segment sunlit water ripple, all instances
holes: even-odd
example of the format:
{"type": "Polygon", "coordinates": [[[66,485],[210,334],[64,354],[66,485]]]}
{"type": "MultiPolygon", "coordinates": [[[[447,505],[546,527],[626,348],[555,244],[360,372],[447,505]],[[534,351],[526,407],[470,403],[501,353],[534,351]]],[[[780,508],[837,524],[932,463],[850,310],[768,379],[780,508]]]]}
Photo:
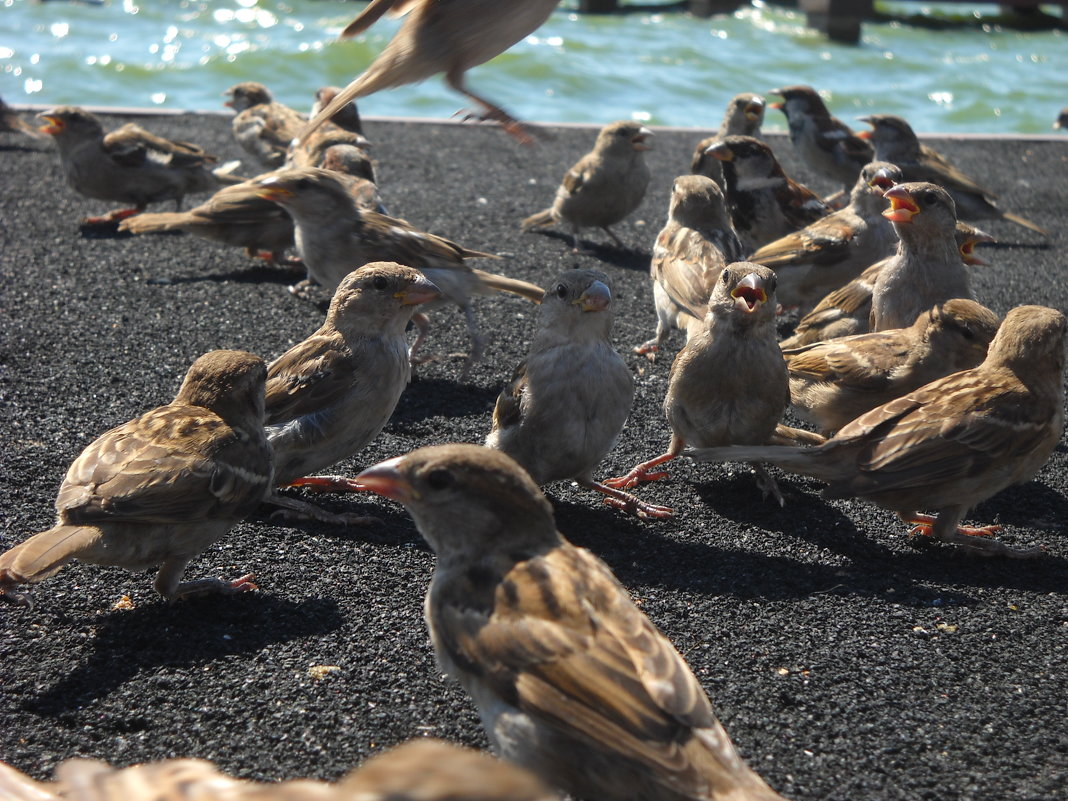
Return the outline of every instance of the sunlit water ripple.
{"type": "MultiPolygon", "coordinates": [[[[659,125],[715,127],[727,99],[737,91],[766,91],[780,85],[807,82],[825,91],[832,109],[845,119],[873,111],[903,114],[922,132],[1048,133],[1057,111],[1068,102],[1068,43],[1062,31],[1032,33],[977,26],[934,31],[895,23],[865,23],[861,46],[837,45],[804,26],[803,13],[762,3],[708,21],[673,12],[591,16],[574,14],[566,2],[537,33],[469,76],[473,86],[521,118],[549,122],[604,122],[628,116],[659,125]]],[[[219,109],[221,92],[236,81],[254,79],[267,84],[281,101],[305,109],[316,86],[346,83],[369,63],[398,27],[396,20],[383,20],[355,41],[337,42],[334,37],[361,5],[327,0],[111,1],[102,5],[0,0],[0,93],[8,102],[158,107],[172,109],[219,109]]],[[[436,77],[421,84],[386,91],[360,102],[365,114],[439,118],[451,116],[463,102],[436,77]]],[[[766,127],[784,129],[783,118],[773,112],[766,127]]],[[[919,12],[922,5],[898,6],[903,13],[919,12]]],[[[975,7],[993,15],[996,5],[975,7]]],[[[942,6],[959,15],[962,6],[942,6]]]]}

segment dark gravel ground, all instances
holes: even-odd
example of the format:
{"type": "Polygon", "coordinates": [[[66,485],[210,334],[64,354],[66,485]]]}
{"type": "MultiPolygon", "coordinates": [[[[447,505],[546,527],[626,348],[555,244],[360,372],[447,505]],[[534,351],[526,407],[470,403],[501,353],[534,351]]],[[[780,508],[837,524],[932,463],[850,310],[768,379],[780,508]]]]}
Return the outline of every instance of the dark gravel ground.
{"type": "MultiPolygon", "coordinates": [[[[937,547],[913,548],[893,515],[861,503],[823,502],[816,482],[784,476],[785,510],[763,502],[751,476],[735,467],[679,463],[669,481],[640,490],[644,497],[676,507],[674,521],[649,523],[626,519],[572,486],[550,486],[561,532],[606,560],[642,607],[686,656],[746,759],[775,787],[793,799],[1064,799],[1068,782],[1068,500],[1068,457],[1063,442],[1036,480],[998,495],[974,511],[974,519],[1002,523],[1012,544],[1047,544],[1049,556],[1036,562],[986,561],[937,547]]],[[[257,779],[336,776],[377,750],[423,734],[484,746],[473,705],[435,667],[420,605],[434,561],[403,510],[381,499],[350,496],[324,499],[329,508],[371,511],[385,521],[374,529],[296,528],[250,519],[193,564],[190,575],[258,574],[260,592],[168,605],[153,594],[150,576],[75,564],[35,589],[36,609],[0,608],[0,759],[42,778],[62,759],[85,755],[124,764],[182,755],[212,759],[228,772],[257,779]],[[320,679],[311,667],[337,666],[320,679]]],[[[325,307],[294,299],[284,288],[295,276],[251,263],[241,253],[186,236],[90,237],[79,232],[80,217],[107,209],[63,185],[55,153],[8,139],[0,143],[0,218],[3,325],[0,377],[0,547],[51,525],[54,494],[69,463],[98,434],[172,397],[190,361],[211,348],[245,348],[271,359],[318,327],[325,307]]],[[[670,359],[651,365],[629,349],[651,335],[655,322],[646,267],[674,175],[687,169],[691,146],[706,132],[659,131],[649,159],[655,176],[645,205],[617,231],[632,250],[597,245],[594,256],[573,256],[560,236],[519,233],[517,220],[549,203],[560,175],[593,141],[592,129],[554,129],[552,141],[524,150],[493,129],[370,121],[384,197],[394,213],[464,244],[508,256],[494,268],[544,285],[571,266],[599,267],[613,278],[617,303],[616,340],[640,384],[631,421],[601,475],[616,474],[665,447],[669,433],[660,410],[670,359]]],[[[1048,243],[1020,227],[992,222],[986,227],[1003,240],[974,275],[978,296],[1000,314],[1023,302],[1068,309],[1065,226],[1068,141],[957,139],[933,141],[966,170],[1000,192],[1002,204],[1055,231],[1048,243]]],[[[483,439],[497,392],[525,351],[534,320],[533,306],[506,296],[480,301],[478,316],[491,338],[484,362],[467,385],[458,384],[455,358],[422,367],[381,438],[341,469],[349,471],[426,444],[483,439]]],[[[197,142],[227,158],[240,157],[224,116],[150,118],[151,129],[197,142]]],[[[440,312],[427,348],[446,354],[467,347],[461,316],[440,312]]],[[[770,138],[785,165],[806,180],[784,138],[770,138]]]]}

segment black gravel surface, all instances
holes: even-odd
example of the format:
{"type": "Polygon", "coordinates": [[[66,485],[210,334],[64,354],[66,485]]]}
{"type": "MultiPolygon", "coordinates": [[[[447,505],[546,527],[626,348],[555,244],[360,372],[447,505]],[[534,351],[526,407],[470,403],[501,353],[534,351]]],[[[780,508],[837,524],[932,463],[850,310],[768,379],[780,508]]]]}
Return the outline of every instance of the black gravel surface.
{"type": "MultiPolygon", "coordinates": [[[[893,515],[865,504],[821,501],[818,482],[784,476],[785,509],[765,501],[745,468],[679,462],[668,481],[640,489],[641,496],[676,508],[668,523],[630,520],[568,484],[549,487],[561,532],[604,558],[641,606],[687,658],[744,756],[777,789],[796,800],[1064,799],[1068,793],[1068,454],[1063,443],[1036,479],[981,504],[972,519],[1004,524],[1003,538],[1016,545],[1046,544],[1049,556],[1030,562],[983,560],[936,546],[916,547],[893,515]]],[[[377,514],[385,524],[369,529],[279,525],[260,517],[241,524],[191,566],[188,576],[257,574],[259,592],[168,605],[153,593],[150,575],[75,564],[34,589],[35,610],[0,606],[0,759],[42,778],[61,760],[82,755],[124,764],[183,755],[211,759],[232,774],[261,780],[297,777],[334,778],[378,750],[423,734],[484,747],[474,706],[436,667],[422,617],[422,598],[435,561],[401,508],[378,498],[328,496],[326,507],[377,514]]],[[[96,435],[172,398],[189,363],[210,348],[244,348],[271,359],[318,327],[326,306],[296,299],[284,289],[299,276],[253,263],[240,252],[183,235],[131,237],[86,235],[78,220],[108,207],[74,194],[62,181],[57,156],[45,147],[0,140],[0,218],[3,326],[0,366],[0,546],[6,548],[52,523],[54,495],[68,465],[96,435]]],[[[601,268],[613,278],[617,312],[614,337],[639,382],[632,419],[601,475],[615,475],[665,448],[669,434],[660,409],[673,350],[654,365],[629,351],[656,326],[647,268],[651,243],[664,218],[672,178],[687,168],[693,144],[708,131],[658,131],[649,160],[655,176],[642,209],[617,230],[630,249],[620,250],[592,231],[593,255],[574,256],[560,234],[520,234],[517,220],[549,204],[561,174],[593,141],[594,129],[552,129],[553,139],[529,150],[486,128],[375,121],[367,123],[388,208],[424,228],[505,258],[487,267],[545,285],[572,266],[601,268]]],[[[1054,231],[1049,241],[1012,224],[986,224],[1002,241],[973,274],[978,297],[1000,314],[1023,302],[1068,309],[1065,225],[1068,140],[937,139],[934,144],[999,193],[1002,204],[1054,231]]],[[[527,350],[535,308],[518,298],[480,300],[477,314],[491,341],[469,383],[458,384],[460,360],[450,357],[420,369],[384,434],[341,469],[348,472],[425,444],[483,440],[498,389],[527,350]]],[[[150,117],[145,124],[165,135],[195,141],[226,158],[240,158],[225,116],[150,117]]],[[[450,355],[468,345],[460,314],[437,312],[428,351],[450,355]]],[[[799,168],[786,139],[770,137],[786,167],[821,190],[833,189],[799,168]]]]}

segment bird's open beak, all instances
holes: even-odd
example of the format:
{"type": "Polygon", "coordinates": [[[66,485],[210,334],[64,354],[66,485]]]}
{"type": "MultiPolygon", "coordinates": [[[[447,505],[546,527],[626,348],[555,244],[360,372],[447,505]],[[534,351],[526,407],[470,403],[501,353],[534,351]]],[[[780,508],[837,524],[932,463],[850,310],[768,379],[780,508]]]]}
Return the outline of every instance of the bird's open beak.
{"type": "Polygon", "coordinates": [[[768,297],[766,292],[764,279],[756,273],[750,273],[743,278],[730,294],[736,301],[736,307],[747,313],[752,313],[761,305],[767,302],[768,297]]]}
{"type": "Polygon", "coordinates": [[[654,136],[654,133],[649,129],[643,126],[639,131],[632,139],[632,145],[635,150],[642,151],[651,150],[652,144],[648,139],[654,136]]]}
{"type": "Polygon", "coordinates": [[[864,140],[869,140],[872,138],[874,131],[874,127],[870,117],[856,117],[857,120],[872,126],[872,130],[861,130],[856,133],[857,137],[864,140]]]}
{"type": "Polygon", "coordinates": [[[974,250],[978,242],[970,238],[963,241],[960,245],[959,250],[961,257],[963,263],[970,266],[985,266],[989,263],[974,254],[974,250]]]}
{"type": "Polygon", "coordinates": [[[403,306],[417,305],[441,298],[441,292],[433,283],[428,280],[413,282],[404,290],[394,295],[401,300],[403,306]]]}
{"type": "Polygon", "coordinates": [[[381,462],[359,473],[355,479],[364,490],[372,492],[395,501],[404,505],[417,497],[415,492],[409,481],[403,476],[399,469],[404,457],[400,456],[381,462]]]}
{"type": "Polygon", "coordinates": [[[765,103],[763,100],[754,99],[747,104],[744,113],[748,120],[755,122],[761,119],[764,113],[765,103]]]}
{"type": "Polygon", "coordinates": [[[885,192],[893,187],[895,183],[888,173],[884,170],[879,170],[868,184],[871,187],[876,190],[881,195],[885,195],[885,192]]]}
{"type": "Polygon", "coordinates": [[[571,303],[581,306],[583,312],[603,311],[609,307],[611,303],[611,292],[608,286],[602,282],[598,281],[594,281],[581,296],[571,303]]]}
{"type": "Polygon", "coordinates": [[[718,160],[727,162],[732,161],[734,155],[729,146],[720,142],[718,142],[711,145],[704,151],[704,155],[710,155],[718,160]]]}
{"type": "Polygon", "coordinates": [[[284,204],[294,197],[294,193],[290,190],[280,185],[272,183],[265,183],[260,185],[256,192],[258,196],[276,203],[284,204]]]}
{"type": "Polygon", "coordinates": [[[43,133],[50,135],[58,135],[64,128],[63,120],[57,117],[44,114],[38,114],[39,118],[46,121],[48,124],[40,127],[38,130],[43,133]]]}
{"type": "Polygon", "coordinates": [[[890,201],[891,207],[883,212],[883,216],[895,223],[910,223],[913,217],[920,213],[920,209],[912,199],[907,190],[900,186],[895,186],[885,192],[883,196],[890,201]]]}

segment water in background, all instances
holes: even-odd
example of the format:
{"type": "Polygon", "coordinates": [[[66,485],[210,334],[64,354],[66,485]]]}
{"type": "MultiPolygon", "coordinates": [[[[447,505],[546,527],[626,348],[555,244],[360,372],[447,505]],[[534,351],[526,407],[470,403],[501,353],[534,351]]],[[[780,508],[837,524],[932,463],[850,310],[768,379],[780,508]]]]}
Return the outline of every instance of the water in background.
{"type": "MultiPolygon", "coordinates": [[[[826,92],[831,110],[846,119],[874,111],[902,114],[921,132],[1048,133],[1058,110],[1068,102],[1068,39],[1062,31],[1030,33],[977,25],[937,31],[894,23],[865,23],[862,43],[857,47],[834,44],[804,26],[804,14],[758,1],[732,15],[701,20],[676,12],[589,16],[572,13],[566,0],[541,29],[497,59],[469,73],[470,84],[523,120],[602,123],[627,116],[658,125],[716,127],[728,98],[739,91],[764,92],[782,84],[809,83],[826,92]]],[[[398,21],[383,19],[356,41],[335,42],[337,32],[363,5],[325,0],[109,0],[99,4],[0,0],[0,93],[8,102],[158,107],[172,109],[219,109],[223,90],[241,80],[261,80],[283,102],[305,110],[317,86],[346,83],[369,63],[398,27],[398,21]]],[[[359,102],[364,114],[448,118],[464,103],[434,77],[422,84],[385,91],[359,102]]],[[[771,111],[766,128],[784,130],[784,117],[771,111]]],[[[894,7],[903,14],[917,13],[925,7],[911,2],[894,7]]],[[[969,6],[939,6],[958,15],[969,6]]],[[[993,15],[996,5],[973,7],[993,15]]]]}

